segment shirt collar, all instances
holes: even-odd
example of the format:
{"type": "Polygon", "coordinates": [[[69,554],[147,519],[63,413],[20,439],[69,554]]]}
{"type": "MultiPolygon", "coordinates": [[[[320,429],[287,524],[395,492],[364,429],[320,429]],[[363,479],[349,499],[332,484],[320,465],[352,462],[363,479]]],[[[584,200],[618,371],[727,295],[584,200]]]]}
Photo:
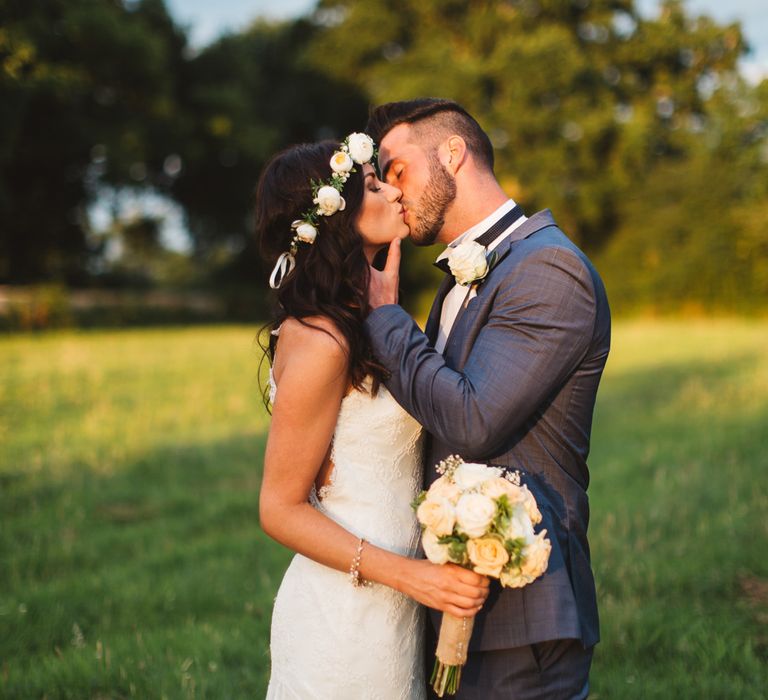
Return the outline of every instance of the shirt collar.
{"type": "MultiPolygon", "coordinates": [[[[461,234],[450,243],[437,258],[436,262],[447,258],[452,249],[464,242],[475,240],[480,236],[516,206],[516,202],[512,199],[509,199],[488,216],[461,234]]],[[[505,232],[499,235],[504,235],[505,232]]]]}

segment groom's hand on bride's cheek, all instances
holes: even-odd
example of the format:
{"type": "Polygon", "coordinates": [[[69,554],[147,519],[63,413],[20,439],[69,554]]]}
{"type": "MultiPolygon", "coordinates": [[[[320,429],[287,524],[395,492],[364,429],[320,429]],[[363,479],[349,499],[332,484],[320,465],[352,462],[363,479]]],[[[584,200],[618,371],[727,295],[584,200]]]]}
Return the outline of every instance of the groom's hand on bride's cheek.
{"type": "Polygon", "coordinates": [[[370,266],[369,299],[369,305],[372,310],[381,306],[398,303],[399,269],[401,256],[400,245],[400,239],[396,238],[390,243],[386,263],[383,270],[379,271],[370,266]]]}

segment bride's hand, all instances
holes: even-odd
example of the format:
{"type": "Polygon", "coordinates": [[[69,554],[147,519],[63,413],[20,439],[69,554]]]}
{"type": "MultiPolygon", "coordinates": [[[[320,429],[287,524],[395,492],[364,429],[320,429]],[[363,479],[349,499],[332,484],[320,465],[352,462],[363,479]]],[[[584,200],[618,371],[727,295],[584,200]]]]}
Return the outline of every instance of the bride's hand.
{"type": "Polygon", "coordinates": [[[460,617],[471,617],[477,614],[488,596],[489,588],[489,578],[454,564],[437,565],[425,560],[412,560],[411,574],[405,583],[403,592],[426,606],[460,617]]]}
{"type": "Polygon", "coordinates": [[[369,307],[373,309],[389,304],[398,304],[399,269],[401,256],[400,249],[400,239],[396,238],[390,243],[385,268],[381,272],[370,266],[369,291],[369,307]]]}

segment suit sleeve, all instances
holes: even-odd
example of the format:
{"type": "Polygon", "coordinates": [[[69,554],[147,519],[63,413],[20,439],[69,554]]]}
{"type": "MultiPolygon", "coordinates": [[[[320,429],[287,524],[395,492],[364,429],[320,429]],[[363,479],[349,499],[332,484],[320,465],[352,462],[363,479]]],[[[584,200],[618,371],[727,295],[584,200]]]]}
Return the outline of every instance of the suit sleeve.
{"type": "Polygon", "coordinates": [[[479,458],[489,456],[545,402],[569,377],[585,356],[593,335],[596,310],[594,286],[587,267],[572,251],[558,246],[534,250],[514,268],[498,289],[488,320],[476,339],[464,368],[460,372],[450,368],[407,313],[400,306],[390,305],[373,310],[366,322],[374,353],[392,374],[386,385],[397,401],[431,433],[451,445],[464,456],[479,458]]]}

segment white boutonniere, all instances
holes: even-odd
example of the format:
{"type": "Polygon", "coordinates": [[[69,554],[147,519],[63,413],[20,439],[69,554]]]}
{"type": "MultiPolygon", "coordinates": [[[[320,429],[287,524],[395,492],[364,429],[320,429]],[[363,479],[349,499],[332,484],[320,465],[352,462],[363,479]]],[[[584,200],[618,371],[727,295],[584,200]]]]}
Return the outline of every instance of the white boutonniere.
{"type": "Polygon", "coordinates": [[[496,253],[488,254],[486,247],[474,241],[467,241],[460,244],[451,250],[447,259],[449,268],[457,283],[462,286],[470,286],[479,284],[488,274],[496,262],[496,253]]]}

